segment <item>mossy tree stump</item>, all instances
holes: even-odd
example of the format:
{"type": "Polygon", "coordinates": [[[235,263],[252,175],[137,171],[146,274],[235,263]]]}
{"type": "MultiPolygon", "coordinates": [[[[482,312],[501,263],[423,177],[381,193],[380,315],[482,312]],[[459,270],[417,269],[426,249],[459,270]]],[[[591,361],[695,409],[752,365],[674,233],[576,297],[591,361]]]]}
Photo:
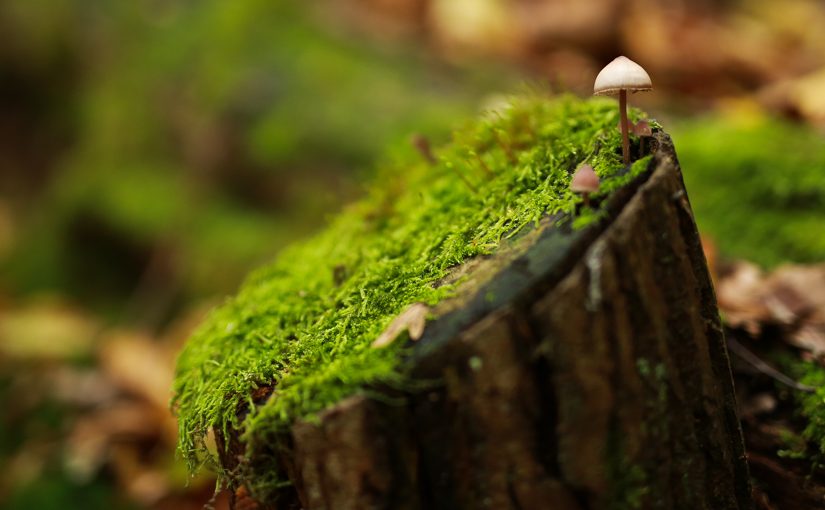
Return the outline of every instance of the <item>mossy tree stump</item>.
{"type": "MultiPolygon", "coordinates": [[[[675,153],[667,135],[659,135],[654,141],[656,149],[647,171],[606,199],[606,218],[579,231],[547,222],[527,235],[522,247],[462,268],[470,278],[458,296],[441,304],[406,361],[423,388],[404,391],[379,388],[387,398],[350,396],[311,420],[299,420],[270,447],[248,452],[236,431],[218,432],[222,464],[230,470],[240,469],[239,460],[277,472],[290,482],[269,501],[254,502],[243,487],[235,487],[234,508],[381,509],[541,509],[576,510],[610,508],[750,509],[750,489],[725,344],[713,290],[675,153]]],[[[269,391],[261,390],[257,402],[264,402],[269,391]]]]}
{"type": "Polygon", "coordinates": [[[214,430],[222,484],[234,491],[234,508],[379,509],[590,509],[613,508],[744,509],[750,506],[750,492],[726,351],[714,295],[673,146],[653,120],[656,136],[632,140],[632,154],[642,156],[629,166],[623,164],[616,106],[614,101],[561,96],[516,98],[510,105],[456,133],[450,143],[384,167],[382,177],[361,202],[343,211],[317,237],[284,250],[274,262],[253,273],[236,296],[214,311],[181,352],[175,385],[181,451],[193,465],[215,461],[204,438],[214,430]],[[598,192],[585,199],[570,192],[571,175],[582,162],[591,164],[602,181],[598,192]],[[413,318],[406,333],[392,334],[402,317],[413,318]]]}

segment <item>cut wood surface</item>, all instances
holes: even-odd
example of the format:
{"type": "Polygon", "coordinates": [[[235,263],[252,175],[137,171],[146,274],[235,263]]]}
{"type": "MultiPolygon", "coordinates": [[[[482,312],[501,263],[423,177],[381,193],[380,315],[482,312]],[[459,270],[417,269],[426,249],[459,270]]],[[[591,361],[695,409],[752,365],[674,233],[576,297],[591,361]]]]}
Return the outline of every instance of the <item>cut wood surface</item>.
{"type": "MultiPolygon", "coordinates": [[[[462,270],[469,280],[457,297],[439,306],[410,355],[413,378],[421,383],[416,390],[375,389],[385,397],[352,396],[320,414],[317,420],[297,422],[263,451],[246,452],[238,431],[217,432],[223,467],[235,471],[253,466],[256,474],[268,470],[289,481],[273,501],[253,501],[244,487],[235,487],[234,508],[377,509],[543,509],[576,510],[611,508],[712,509],[750,509],[751,494],[728,359],[715,297],[673,146],[666,135],[659,135],[649,171],[608,198],[608,218],[579,231],[545,222],[509,253],[466,264],[462,270]]],[[[265,391],[254,397],[259,403],[269,397],[265,391]]]]}

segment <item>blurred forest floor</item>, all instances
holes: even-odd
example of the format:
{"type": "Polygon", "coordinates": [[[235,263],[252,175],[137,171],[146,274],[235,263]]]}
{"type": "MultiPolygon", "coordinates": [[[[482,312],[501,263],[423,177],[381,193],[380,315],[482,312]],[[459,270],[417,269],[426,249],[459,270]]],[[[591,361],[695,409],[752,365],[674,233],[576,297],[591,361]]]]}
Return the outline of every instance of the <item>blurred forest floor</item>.
{"type": "MultiPolygon", "coordinates": [[[[630,100],[659,119],[673,135],[720,288],[720,300],[730,327],[751,338],[772,335],[793,345],[794,359],[815,363],[825,351],[825,302],[808,297],[789,317],[766,305],[791,286],[798,297],[815,279],[808,274],[800,291],[793,276],[770,277],[734,259],[753,261],[767,271],[788,262],[812,264],[825,261],[825,137],[825,31],[804,28],[825,26],[825,7],[818,1],[490,0],[325,0],[309,5],[266,0],[142,2],[64,0],[0,3],[0,245],[0,469],[1,508],[199,508],[211,498],[214,481],[207,472],[192,480],[174,453],[176,423],[168,408],[175,353],[206,311],[237,287],[247,271],[272,257],[283,245],[312,231],[360,192],[362,181],[401,152],[414,150],[409,138],[421,133],[434,143],[447,139],[452,128],[529,82],[532,89],[590,95],[593,79],[603,64],[622,52],[645,66],[653,78],[656,92],[630,100]],[[738,285],[743,267],[750,268],[750,285],[738,285]]],[[[807,414],[783,429],[815,452],[815,433],[803,434],[807,414]]]]}

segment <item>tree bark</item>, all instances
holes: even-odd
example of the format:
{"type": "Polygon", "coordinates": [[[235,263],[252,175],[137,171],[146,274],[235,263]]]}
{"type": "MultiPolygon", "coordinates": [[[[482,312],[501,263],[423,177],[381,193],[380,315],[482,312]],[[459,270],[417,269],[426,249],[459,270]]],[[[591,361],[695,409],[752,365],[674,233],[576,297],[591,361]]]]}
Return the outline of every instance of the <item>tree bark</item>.
{"type": "MultiPolygon", "coordinates": [[[[392,399],[349,398],[323,413],[316,422],[297,421],[290,434],[273,439],[272,452],[247,452],[254,468],[276,470],[292,484],[270,501],[252,502],[244,488],[236,488],[235,508],[376,509],[664,509],[751,509],[751,493],[723,332],[707,267],[673,147],[667,135],[657,135],[653,162],[642,177],[607,199],[608,218],[583,230],[544,225],[535,231],[527,249],[499,260],[465,268],[475,280],[459,298],[436,309],[439,318],[428,324],[409,361],[414,378],[428,383],[427,390],[391,393],[392,399]]],[[[224,466],[235,470],[244,447],[235,433],[219,438],[224,466]]]]}

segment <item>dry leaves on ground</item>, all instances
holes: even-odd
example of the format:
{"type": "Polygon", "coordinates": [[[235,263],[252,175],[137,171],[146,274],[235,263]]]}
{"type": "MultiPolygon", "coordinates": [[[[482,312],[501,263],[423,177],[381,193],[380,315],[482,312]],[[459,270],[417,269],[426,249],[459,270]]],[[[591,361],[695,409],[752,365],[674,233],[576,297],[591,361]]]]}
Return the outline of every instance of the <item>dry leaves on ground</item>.
{"type": "MultiPolygon", "coordinates": [[[[191,481],[182,462],[175,460],[177,423],[169,408],[175,356],[180,346],[203,313],[199,309],[175,323],[161,335],[151,335],[133,330],[110,330],[83,311],[53,298],[35,300],[30,303],[0,306],[0,371],[15,398],[7,403],[4,417],[8,426],[30,429],[23,444],[15,445],[11,455],[0,466],[14,474],[0,481],[0,493],[12,491],[48,474],[55,460],[73,483],[83,486],[102,476],[112,476],[120,492],[142,508],[201,508],[214,489],[214,480],[208,473],[191,481]],[[35,431],[29,421],[45,408],[60,409],[55,430],[35,431]]],[[[225,509],[227,498],[221,497],[214,505],[225,509]]]]}
{"type": "Polygon", "coordinates": [[[746,331],[753,336],[757,336],[767,327],[779,328],[787,342],[818,357],[825,353],[825,264],[815,265],[783,265],[768,275],[752,264],[741,261],[735,263],[717,278],[717,295],[720,309],[728,326],[746,331]]]}

